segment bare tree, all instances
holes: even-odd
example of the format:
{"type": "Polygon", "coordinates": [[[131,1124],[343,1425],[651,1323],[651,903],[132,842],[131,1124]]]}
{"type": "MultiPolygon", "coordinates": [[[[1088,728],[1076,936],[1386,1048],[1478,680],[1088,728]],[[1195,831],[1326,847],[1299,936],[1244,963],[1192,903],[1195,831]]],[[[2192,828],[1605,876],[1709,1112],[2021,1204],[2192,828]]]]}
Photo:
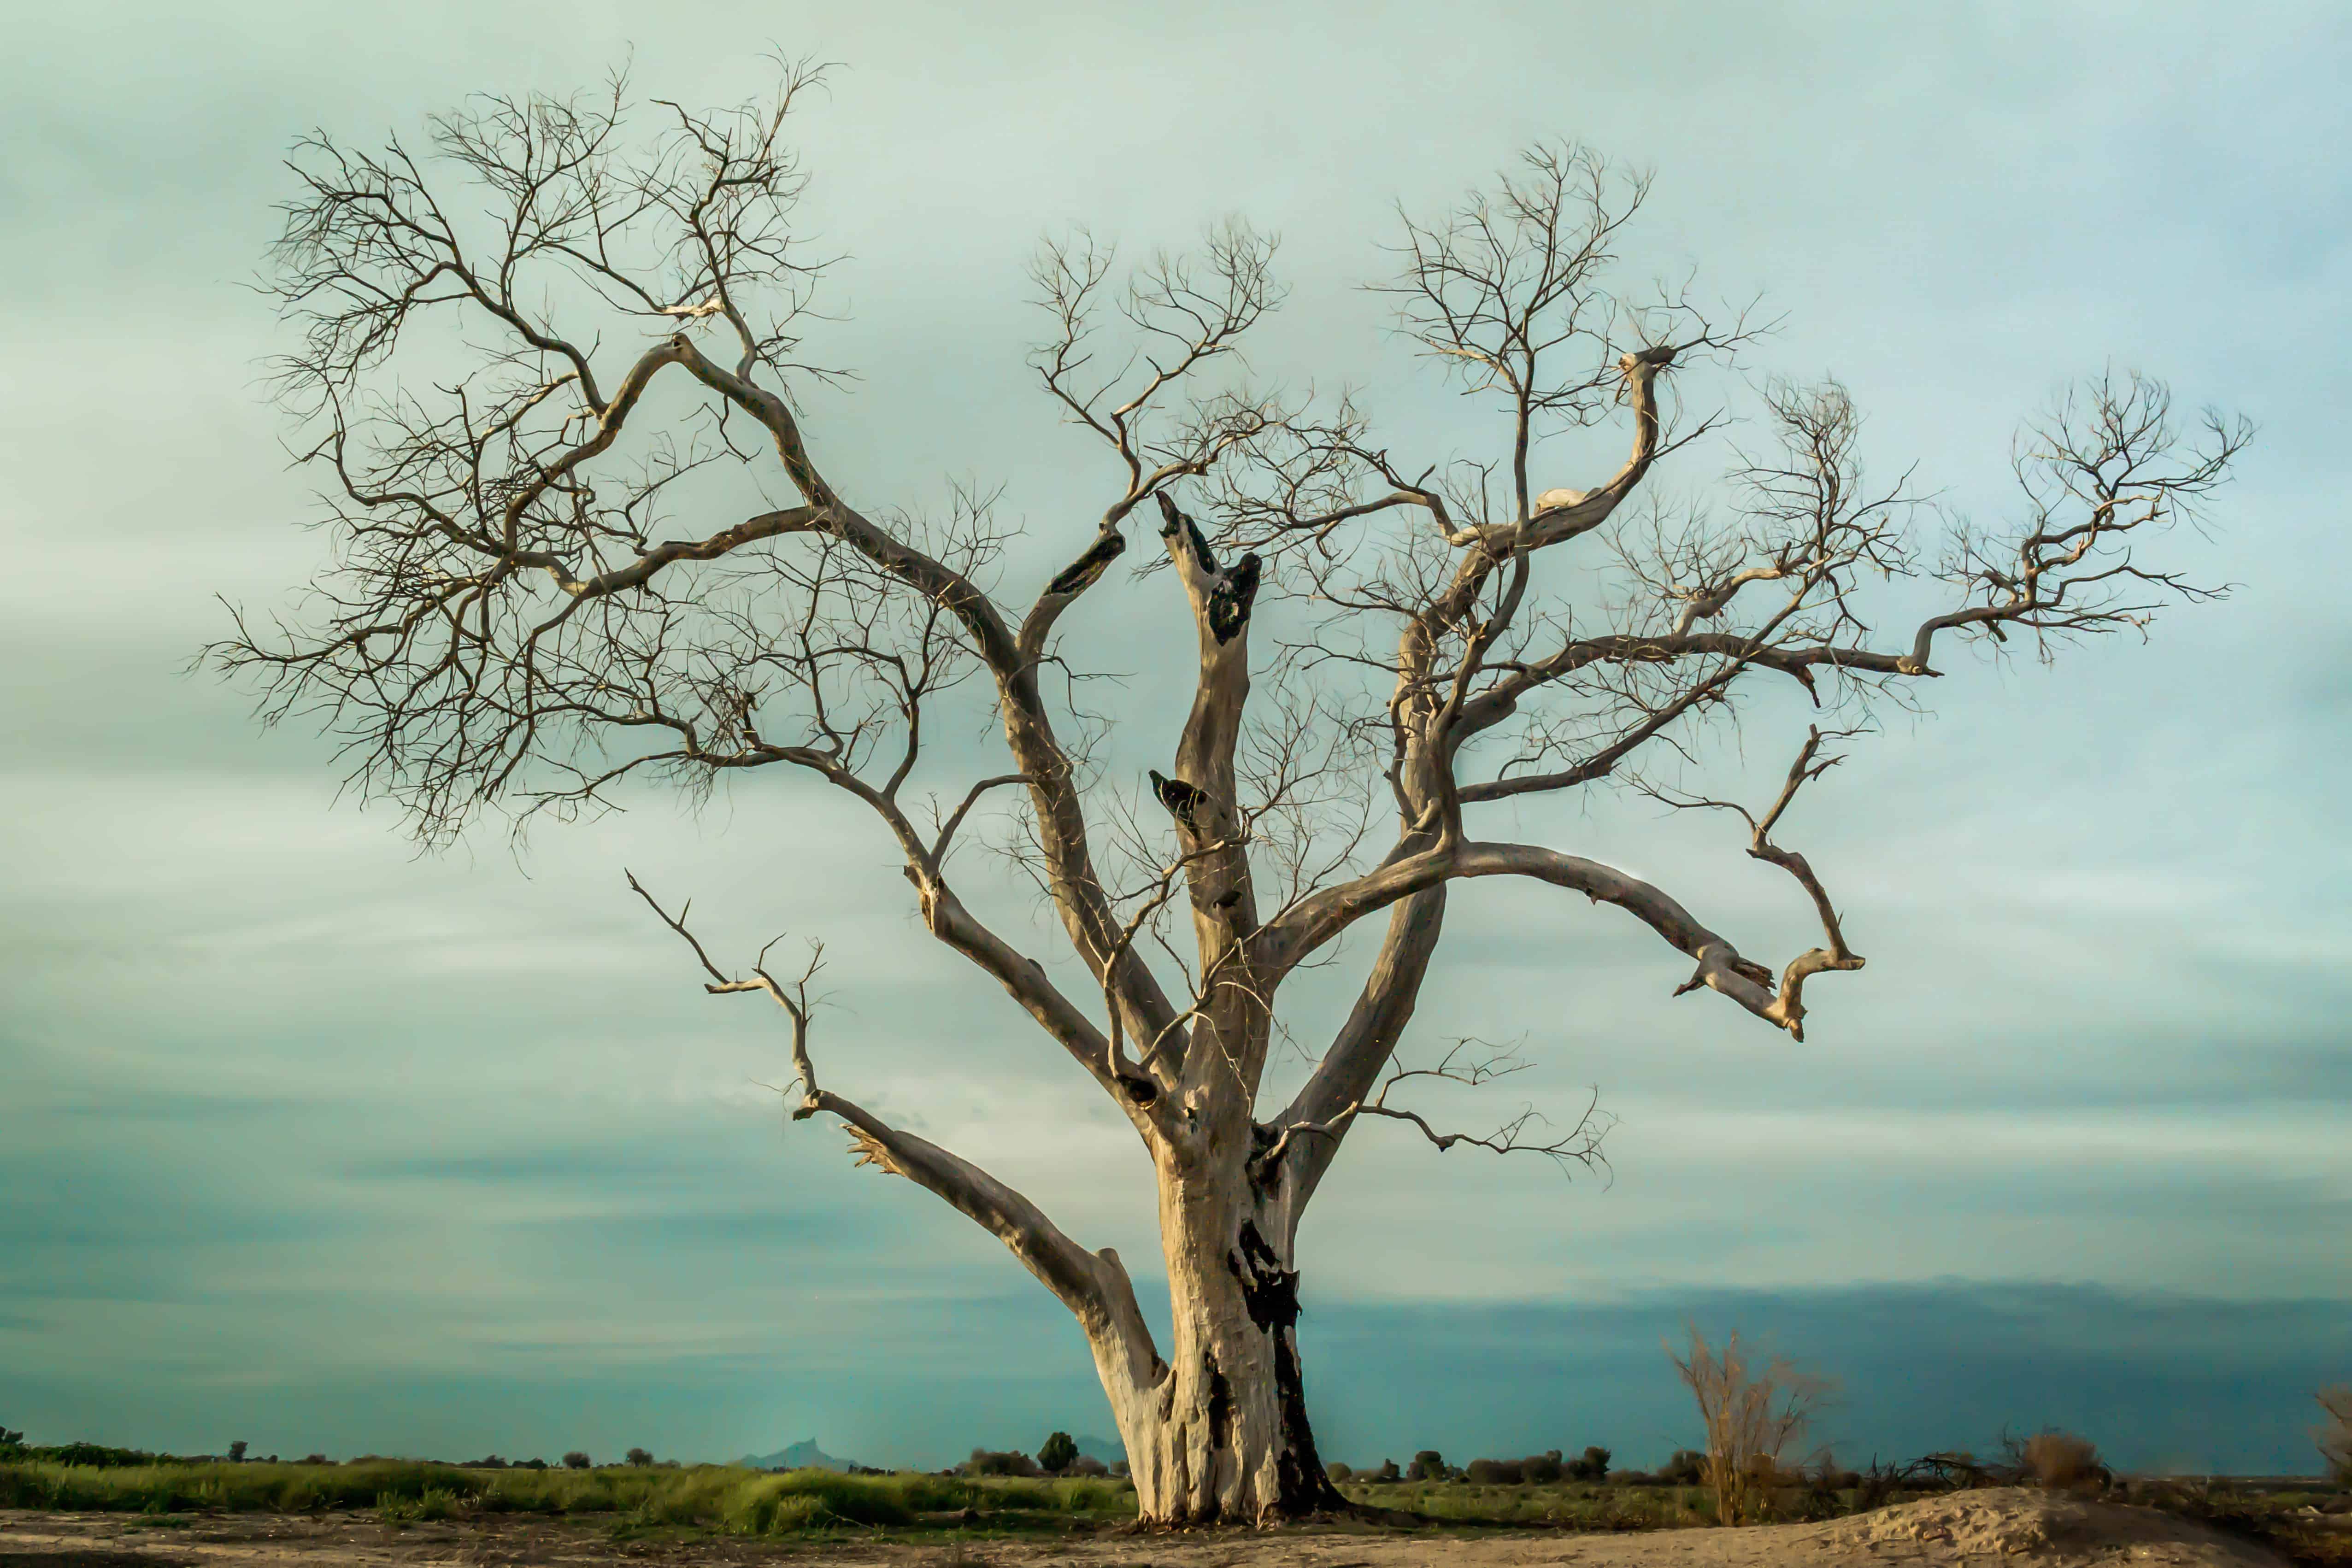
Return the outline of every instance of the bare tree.
{"type": "Polygon", "coordinates": [[[1679,1375],[1696,1401],[1706,1436],[1704,1476],[1716,1499],[1717,1523],[1728,1526],[1759,1521],[1770,1506],[1792,1452],[1799,1449],[1832,1385],[1827,1380],[1803,1372],[1787,1356],[1776,1354],[1758,1361],[1732,1331],[1718,1354],[1692,1325],[1687,1355],[1669,1354],[1679,1375]]]}
{"type": "Polygon", "coordinates": [[[1279,298],[1269,239],[1238,225],[1129,270],[1084,235],[1045,247],[1034,270],[1050,331],[1034,362],[1042,389],[1108,456],[1101,512],[1030,584],[986,494],[960,491],[939,517],[882,507],[839,489],[795,397],[835,373],[803,357],[799,332],[824,265],[794,234],[802,174],[784,128],[815,73],[789,69],[772,97],[722,112],[633,100],[625,81],[576,99],[482,98],[373,152],[315,136],[299,144],[274,284],[300,338],[279,383],[325,486],[337,557],[299,610],[266,626],[241,616],[215,661],[259,681],[265,717],[310,716],[344,743],[353,784],[404,807],[425,841],[445,841],[486,808],[565,817],[643,778],[698,791],[739,770],[792,770],[861,801],[896,849],[926,929],[1005,992],[1129,1120],[1156,1174],[1174,1337],[1156,1343],[1119,1258],[1079,1245],[1023,1193],[832,1090],[812,1051],[808,977],[724,965],[641,886],[721,993],[765,993],[790,1026],[795,1115],[837,1117],[862,1159],[930,1191],[1000,1238],[1084,1325],[1150,1520],[1261,1519],[1342,1506],[1314,1451],[1295,1336],[1298,1221],[1344,1141],[1368,1118],[1398,1122],[1433,1141],[1591,1166],[1606,1123],[1597,1111],[1563,1134],[1525,1115],[1484,1137],[1447,1133],[1399,1100],[1432,1077],[1482,1081],[1511,1062],[1465,1043],[1432,1069],[1396,1063],[1458,879],[1523,877],[1623,910],[1691,965],[1686,981],[1801,1039],[1813,976],[1861,968],[1822,878],[1775,835],[1877,696],[1931,678],[1953,640],[2065,640],[2143,626],[2158,606],[2212,591],[2143,563],[2137,547],[2206,499],[2248,436],[2217,414],[2184,433],[2161,384],[2135,377],[2095,380],[2020,437],[2021,520],[2005,531],[1954,528],[1940,559],[1920,554],[1921,504],[1907,486],[1864,482],[1853,406],[1839,386],[1765,388],[1763,451],[1740,455],[1713,512],[1650,501],[1652,469],[1715,428],[1666,408],[1668,378],[1738,355],[1751,326],[1703,314],[1689,294],[1614,291],[1613,254],[1647,187],[1585,150],[1537,148],[1498,188],[1405,230],[1392,292],[1410,338],[1498,412],[1498,446],[1475,461],[1395,457],[1355,405],[1253,392],[1234,350],[1279,298]],[[1787,872],[1820,916],[1822,943],[1769,968],[1664,890],[1591,858],[1474,832],[1475,807],[1629,779],[1690,806],[1640,760],[1688,755],[1698,727],[1778,680],[1841,720],[1806,737],[1776,801],[1749,821],[1748,853],[1787,872]],[[1198,633],[1193,700],[1150,786],[1110,776],[1073,681],[1098,666],[1055,630],[1075,604],[1102,592],[1139,525],[1160,547],[1128,592],[1181,592],[1198,633]],[[980,821],[998,823],[1099,995],[1068,993],[961,897],[950,858],[980,821]],[[1382,927],[1350,1014],[1286,1104],[1260,1103],[1284,981],[1376,916],[1382,927]],[[1539,478],[1548,436],[1624,427],[1631,450],[1587,489],[1539,478]],[[954,777],[930,737],[974,713],[1002,731],[1003,761],[954,777]],[[1941,597],[1897,639],[1874,635],[1866,591],[1901,579],[1941,597]]]}
{"type": "Polygon", "coordinates": [[[2352,1485],[2352,1384],[2322,1388],[2315,1396],[2328,1419],[2314,1430],[2315,1439],[2334,1479],[2352,1485]]]}

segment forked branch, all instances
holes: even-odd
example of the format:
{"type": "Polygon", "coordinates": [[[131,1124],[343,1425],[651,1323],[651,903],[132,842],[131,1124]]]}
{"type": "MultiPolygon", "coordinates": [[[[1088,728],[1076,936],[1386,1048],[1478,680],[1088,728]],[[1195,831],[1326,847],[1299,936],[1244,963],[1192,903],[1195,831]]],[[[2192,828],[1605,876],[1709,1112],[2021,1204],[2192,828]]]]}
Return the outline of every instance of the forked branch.
{"type": "Polygon", "coordinates": [[[812,941],[809,960],[800,975],[791,983],[779,982],[765,967],[766,955],[782,937],[772,939],[752,966],[752,979],[728,976],[714,962],[686,924],[691,901],[672,917],[631,873],[625,873],[630,887],[669,928],[686,942],[710,979],[704,985],[708,995],[728,995],[763,991],[787,1014],[791,1028],[791,1052],[803,1101],[792,1113],[793,1120],[805,1119],[823,1108],[823,1092],[817,1082],[808,1051],[808,1029],[814,1005],[809,995],[809,983],[823,966],[823,944],[812,941]]]}
{"type": "MultiPolygon", "coordinates": [[[[1811,898],[1824,932],[1825,944],[1801,954],[1785,967],[1772,1009],[1767,1014],[1799,1041],[1803,1040],[1802,987],[1811,976],[1826,971],[1853,971],[1864,967],[1866,960],[1847,946],[1839,916],[1822,882],[1802,854],[1774,843],[1769,834],[1801,787],[1843,760],[1843,756],[1819,756],[1825,738],[1845,738],[1856,731],[1823,732],[1815,726],[1788,773],[1780,794],[1760,820],[1735,803],[1708,800],[1681,799],[1653,789],[1652,795],[1679,808],[1728,810],[1739,815],[1751,828],[1748,855],[1780,867],[1796,880],[1811,898]]],[[[1677,995],[1706,983],[1701,974],[1678,989],[1677,995]]]]}

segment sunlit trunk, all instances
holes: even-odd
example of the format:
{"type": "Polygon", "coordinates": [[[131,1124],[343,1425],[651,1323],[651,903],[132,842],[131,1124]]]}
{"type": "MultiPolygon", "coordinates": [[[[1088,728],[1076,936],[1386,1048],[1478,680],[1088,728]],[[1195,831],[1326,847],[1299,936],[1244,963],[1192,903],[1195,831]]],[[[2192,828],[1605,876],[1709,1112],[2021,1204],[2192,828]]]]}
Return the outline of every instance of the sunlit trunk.
{"type": "Polygon", "coordinates": [[[1161,1219],[1174,1323],[1166,1360],[1149,1381],[1114,1375],[1107,1361],[1105,1380],[1129,1461],[1142,1520],[1159,1523],[1262,1522],[1328,1511],[1348,1506],[1325,1476],[1308,1424],[1297,1338],[1297,1276],[1290,1260],[1288,1229],[1237,1172],[1205,1176],[1163,1173],[1161,1219]]]}

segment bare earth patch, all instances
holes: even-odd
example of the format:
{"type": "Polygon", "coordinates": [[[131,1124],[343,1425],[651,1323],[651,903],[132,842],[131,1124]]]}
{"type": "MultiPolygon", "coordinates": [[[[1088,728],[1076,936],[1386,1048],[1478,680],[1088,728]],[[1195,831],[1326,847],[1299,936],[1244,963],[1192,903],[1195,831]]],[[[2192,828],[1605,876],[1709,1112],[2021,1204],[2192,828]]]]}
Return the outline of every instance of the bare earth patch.
{"type": "Polygon", "coordinates": [[[875,1540],[818,1542],[703,1537],[672,1541],[615,1541],[601,1524],[499,1517],[390,1529],[365,1514],[196,1519],[177,1529],[126,1514],[55,1514],[0,1510],[0,1568],[400,1568],[426,1564],[485,1568],[613,1568],[623,1563],[866,1563],[910,1568],[1502,1568],[1506,1565],[1572,1564],[1579,1568],[1808,1568],[1827,1563],[1948,1568],[2015,1558],[2022,1568],[2284,1568],[2268,1550],[2150,1509],[2069,1500],[2019,1488],[1943,1496],[1826,1523],[1602,1534],[1513,1531],[1454,1536],[1434,1531],[1209,1531],[1166,1534],[1108,1532],[949,1543],[875,1540]]]}

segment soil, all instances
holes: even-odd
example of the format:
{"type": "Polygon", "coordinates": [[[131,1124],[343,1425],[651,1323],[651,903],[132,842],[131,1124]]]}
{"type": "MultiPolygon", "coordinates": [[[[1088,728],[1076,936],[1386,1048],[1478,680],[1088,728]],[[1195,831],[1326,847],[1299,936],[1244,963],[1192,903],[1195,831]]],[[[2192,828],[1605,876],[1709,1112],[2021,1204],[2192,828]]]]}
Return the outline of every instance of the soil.
{"type": "Polygon", "coordinates": [[[2074,1500],[2020,1488],[1958,1492],[1824,1523],[1604,1534],[1507,1531],[1475,1532],[1316,1531],[1078,1533],[960,1542],[800,1542],[724,1538],[616,1540],[606,1523],[498,1516],[390,1529],[370,1514],[194,1518],[177,1528],[136,1515],[0,1511],[0,1568],[664,1568],[675,1564],[872,1565],[876,1568],[1504,1568],[1556,1564],[1576,1568],[1809,1568],[1864,1563],[1882,1568],[1958,1568],[2013,1559],[2025,1568],[2284,1568],[2284,1560],[2260,1546],[2147,1508],[2074,1500]]]}

